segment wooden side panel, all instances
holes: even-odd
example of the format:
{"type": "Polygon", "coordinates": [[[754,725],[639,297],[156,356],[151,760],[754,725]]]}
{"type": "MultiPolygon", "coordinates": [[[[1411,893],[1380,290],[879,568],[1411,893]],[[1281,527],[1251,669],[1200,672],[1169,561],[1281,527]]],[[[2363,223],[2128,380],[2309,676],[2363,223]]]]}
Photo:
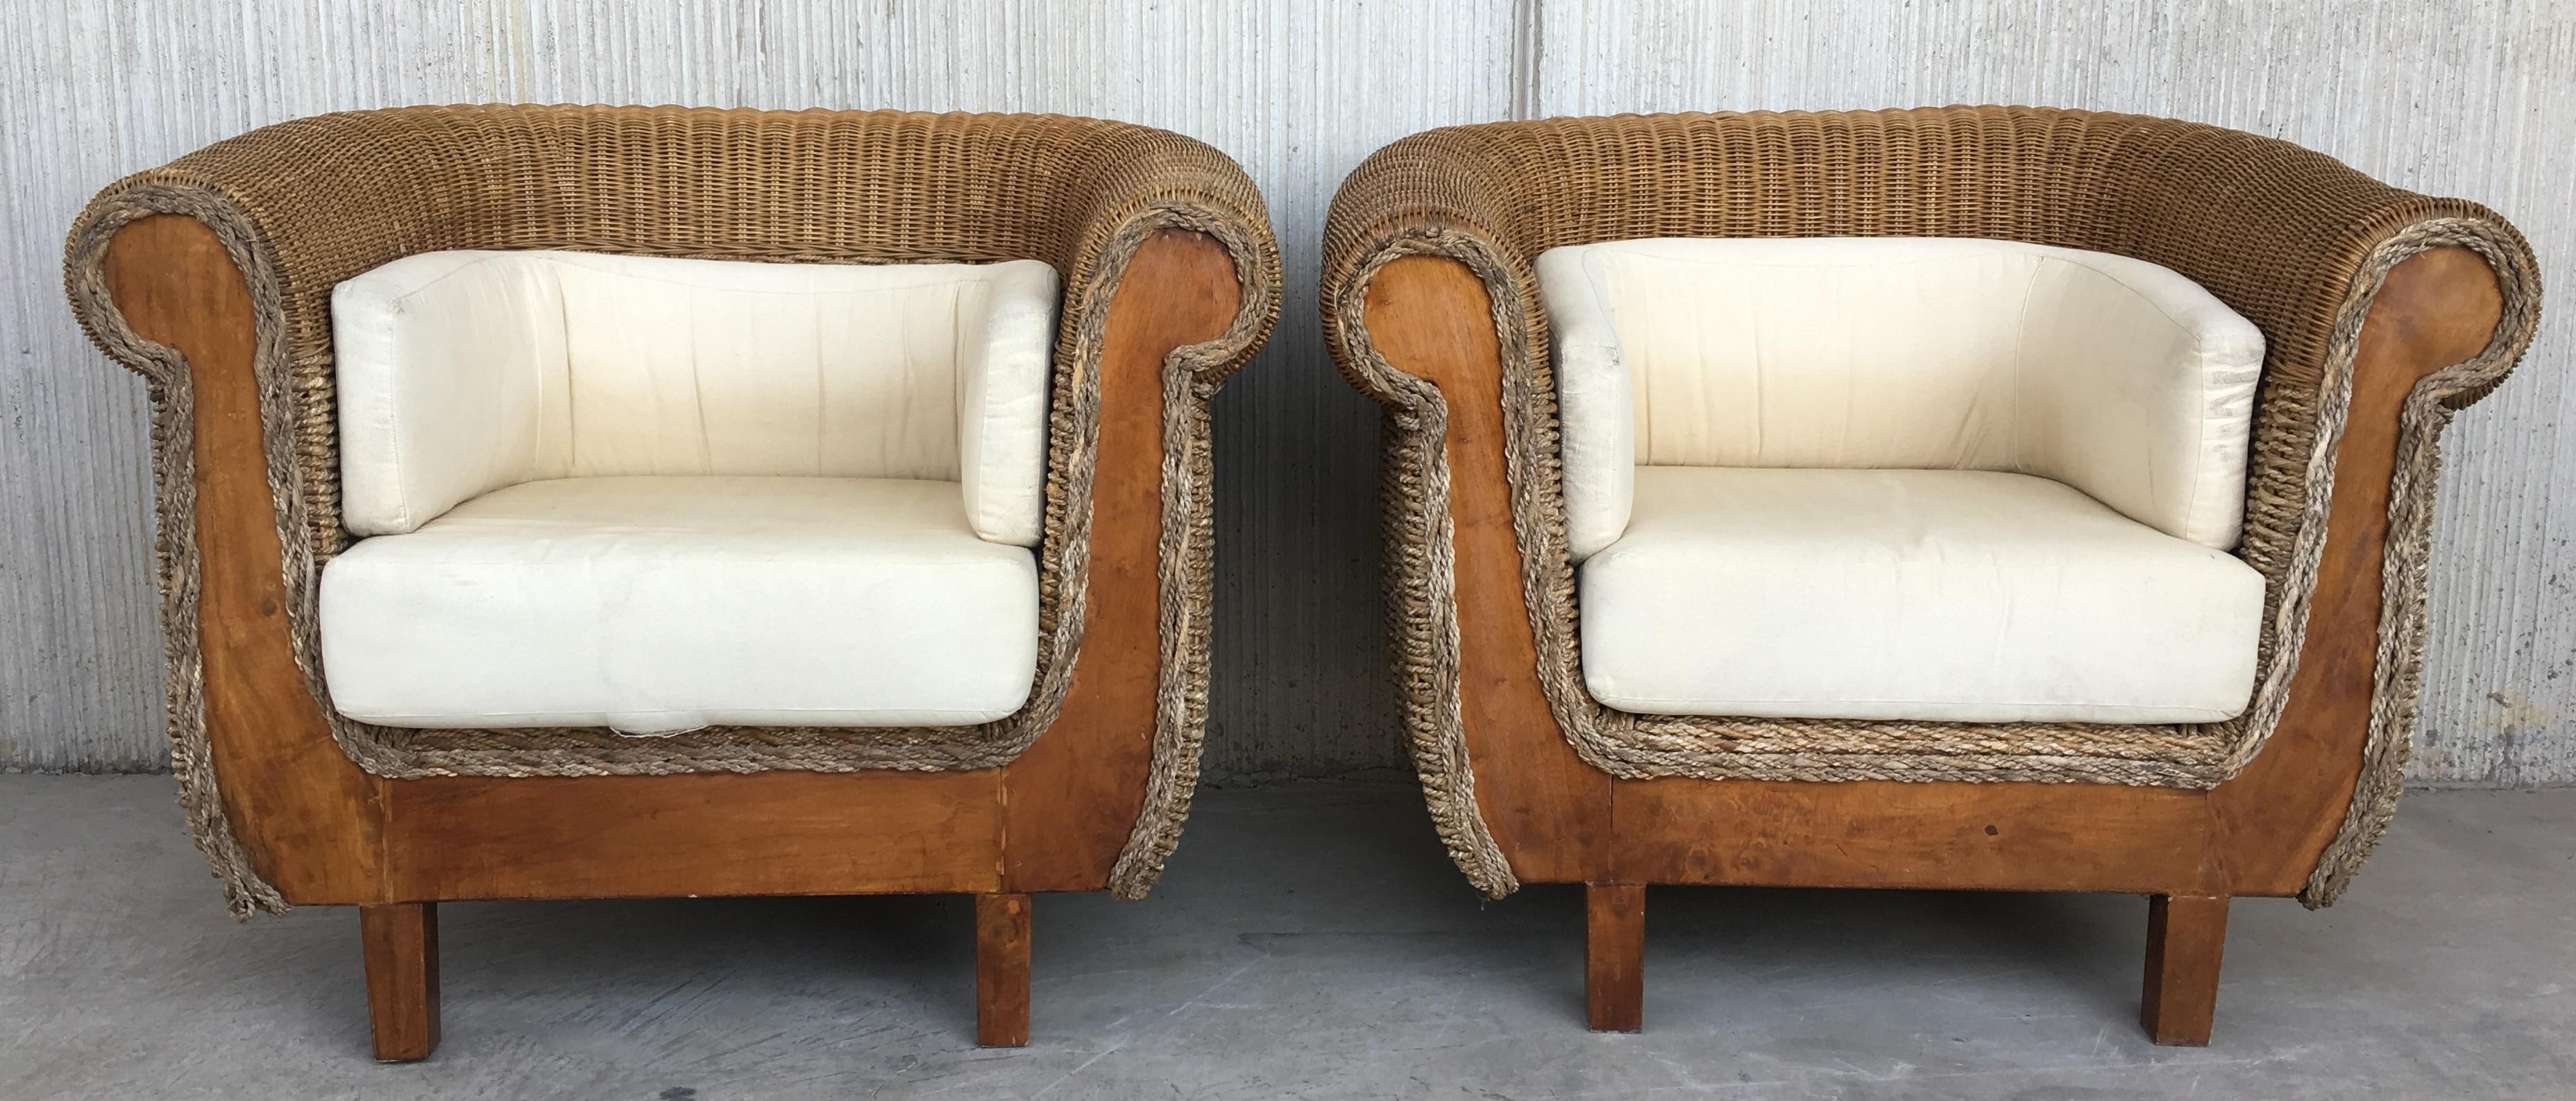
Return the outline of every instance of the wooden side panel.
{"type": "Polygon", "coordinates": [[[1487,290],[1474,274],[1456,261],[1428,256],[1399,258],[1385,265],[1369,284],[1364,318],[1370,336],[1391,367],[1437,384],[1449,410],[1447,439],[1464,732],[1475,774],[1476,796],[1488,828],[1518,877],[1526,881],[1581,881],[1609,874],[1610,777],[1582,761],[1561,734],[1538,683],[1534,640],[1522,591],[1522,573],[1504,453],[1500,355],[1487,290]]]}
{"type": "Polygon", "coordinates": [[[864,772],[512,778],[461,777],[388,782],[387,867],[395,896],[406,900],[829,894],[990,891],[1000,884],[997,770],[940,773],[864,772]]]}
{"type": "Polygon", "coordinates": [[[1084,633],[1072,684],[1058,722],[1005,771],[1008,882],[1014,891],[1096,890],[1103,887],[1143,805],[1155,724],[1155,698],[1160,667],[1158,547],[1161,520],[1162,364],[1173,349],[1221,338],[1237,312],[1240,296],[1232,259],[1216,239],[1194,232],[1167,229],[1142,243],[1124,275],[1108,321],[1101,367],[1101,419],[1093,506],[1092,553],[1084,633]]]}
{"type": "Polygon", "coordinates": [[[2205,796],[2193,791],[2094,785],[1855,782],[1850,783],[1720,782],[1674,778],[1617,783],[1615,812],[1619,842],[1613,873],[1639,882],[1860,887],[2153,891],[2205,882],[2205,796]]]}
{"type": "Polygon", "coordinates": [[[185,356],[194,392],[195,544],[200,565],[198,607],[206,724],[226,814],[256,869],[292,903],[375,902],[383,896],[377,876],[380,819],[378,784],[340,752],[294,661],[286,617],[277,522],[267,481],[254,359],[256,323],[245,283],[211,230],[192,218],[164,215],[131,222],[111,242],[105,265],[110,292],[130,327],[143,337],[177,349],[185,356]]]}
{"type": "Polygon", "coordinates": [[[2402,403],[2423,376],[2483,352],[2500,316],[2503,302],[2491,268],[2477,254],[2455,246],[2422,253],[2392,269],[2362,329],[2347,427],[2338,451],[2330,526],[2306,640],[2283,720],[2264,752],[2235,779],[2212,794],[2212,817],[2226,851],[2231,894],[2286,895],[2299,891],[2348,809],[2368,730],[2382,599],[2381,570],[2402,403]]]}

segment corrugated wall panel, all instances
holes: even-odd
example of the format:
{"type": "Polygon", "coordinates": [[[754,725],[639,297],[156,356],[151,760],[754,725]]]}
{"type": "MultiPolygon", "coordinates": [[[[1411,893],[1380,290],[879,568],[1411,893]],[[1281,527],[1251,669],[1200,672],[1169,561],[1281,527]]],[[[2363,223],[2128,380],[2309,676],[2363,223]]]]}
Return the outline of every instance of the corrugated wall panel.
{"type": "MultiPolygon", "coordinates": [[[[2298,5],[1770,0],[1425,0],[1403,3],[848,3],[784,0],[728,5],[521,0],[427,6],[397,0],[70,0],[1,8],[0,254],[9,261],[0,319],[0,767],[131,768],[161,762],[142,388],[101,365],[70,324],[55,274],[62,230],[85,197],[110,179],[254,125],[337,108],[488,99],[1052,111],[1121,117],[1197,135],[1241,159],[1270,196],[1286,253],[1289,292],[1279,336],[1219,402],[1220,585],[1210,775],[1236,779],[1400,764],[1375,596],[1375,412],[1331,375],[1314,324],[1315,237],[1339,176],[1380,143],[1426,126],[1527,114],[1699,108],[1872,106],[1998,100],[2142,110],[2239,126],[2319,147],[2402,185],[2485,199],[2530,231],[2550,271],[2576,240],[2576,35],[2567,6],[2542,0],[2298,5]]],[[[2568,589],[2576,461],[2554,431],[2570,398],[2562,309],[2520,379],[2461,419],[2445,476],[2419,778],[2470,783],[2576,782],[2568,716],[2576,715],[2576,601],[2568,589]]]]}
{"type": "Polygon", "coordinates": [[[0,308],[0,641],[0,767],[91,769],[159,768],[166,763],[159,698],[161,654],[153,600],[147,407],[140,381],[106,364],[81,337],[65,304],[59,272],[64,232],[88,196],[112,179],[257,125],[324,110],[411,102],[483,99],[493,95],[489,25],[471,10],[430,20],[395,2],[350,9],[338,4],[188,0],[147,4],[81,0],[0,6],[0,180],[0,253],[7,265],[0,308]]]}
{"type": "Polygon", "coordinates": [[[1510,5],[1439,0],[1402,4],[1017,4],[775,2],[734,5],[503,0],[429,20],[412,3],[175,5],[127,18],[112,0],[79,0],[59,10],[36,4],[0,16],[14,43],[62,43],[60,51],[19,49],[7,63],[9,178],[29,183],[7,206],[9,281],[6,468],[0,468],[0,580],[10,611],[0,623],[0,765],[88,768],[148,766],[161,760],[141,386],[102,367],[71,325],[55,276],[62,230],[90,192],[111,179],[252,126],[322,110],[413,102],[504,100],[1044,111],[1123,118],[1192,134],[1242,160],[1275,205],[1289,280],[1282,325],[1267,351],[1226,389],[1217,409],[1221,574],[1209,774],[1224,777],[1344,771],[1402,761],[1377,614],[1373,508],[1377,412],[1332,373],[1313,319],[1319,221],[1340,176],[1378,145],[1427,126],[1497,117],[1511,109],[1510,5]],[[1441,52],[1388,49],[1437,30],[1441,52]]]}
{"type": "Polygon", "coordinates": [[[2532,240],[2557,299],[2519,376],[2452,426],[2440,496],[2422,716],[2412,774],[2418,781],[2508,786],[2576,782],[2576,547],[2576,447],[2557,431],[2576,399],[2567,379],[2576,327],[2563,260],[2576,251],[2576,5],[2540,0],[2346,0],[2309,4],[2111,2],[2075,5],[2036,0],[1954,0],[1836,4],[1782,0],[1713,5],[1687,0],[1541,0],[1535,102],[1544,115],[1676,110],[1838,108],[1997,102],[2076,106],[2173,116],[2245,129],[2317,148],[2400,187],[2480,199],[2514,220],[2532,240]]]}

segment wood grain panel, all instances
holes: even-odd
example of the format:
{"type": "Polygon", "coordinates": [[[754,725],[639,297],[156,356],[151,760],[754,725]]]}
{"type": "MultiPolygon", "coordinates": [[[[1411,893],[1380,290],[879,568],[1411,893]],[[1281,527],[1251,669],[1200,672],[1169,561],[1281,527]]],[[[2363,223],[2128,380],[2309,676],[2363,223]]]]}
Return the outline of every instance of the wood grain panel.
{"type": "Polygon", "coordinates": [[[950,773],[770,773],[550,778],[448,778],[386,782],[388,896],[408,900],[835,894],[991,891],[1000,886],[999,770],[950,773]]]}
{"type": "Polygon", "coordinates": [[[2295,894],[2342,822],[2363,762],[2361,750],[2368,731],[2380,620],[2386,519],[2402,404],[2424,375],[2482,352],[2500,315],[2502,301],[2492,272],[2481,258],[2463,248],[2442,248],[2417,256],[2391,271],[2362,330],[2345,433],[2338,448],[2330,525],[2308,630],[2287,707],[2266,751],[2212,795],[2212,819],[2231,856],[2232,894],[2295,894]]]}
{"type": "Polygon", "coordinates": [[[1447,439],[1462,722],[1483,819],[1518,878],[1536,881],[1579,881],[1608,873],[1611,778],[1582,761],[1563,738],[1536,679],[1534,640],[1522,592],[1520,552],[1513,526],[1504,444],[1498,347],[1487,289],[1463,264],[1420,255],[1391,261],[1376,274],[1368,288],[1364,322],[1379,352],[1394,369],[1435,383],[1448,409],[1447,439]]]}
{"type": "Polygon", "coordinates": [[[205,723],[226,814],[255,868],[291,902],[369,902],[382,900],[380,782],[360,771],[341,753],[294,660],[285,608],[277,522],[266,474],[257,381],[253,369],[255,326],[246,284],[212,231],[193,219],[164,215],[132,222],[111,241],[105,264],[108,287],[136,334],[181,352],[193,386],[195,545],[199,562],[198,615],[205,723]]]}
{"type": "Polygon", "coordinates": [[[1866,782],[1823,784],[1700,781],[1676,778],[1618,783],[1615,799],[1617,859],[1606,874],[1642,882],[1804,886],[2149,891],[2207,883],[2205,798],[2197,792],[2084,784],[2062,785],[1866,782]]]}
{"type": "Polygon", "coordinates": [[[1160,668],[1158,542],[1161,521],[1162,381],[1163,362],[1172,349],[1221,337],[1238,308],[1238,288],[1231,258],[1214,239],[1193,232],[1163,231],[1140,246],[1121,286],[1103,342],[1100,433],[1093,507],[1092,556],[1082,648],[1059,721],[1007,769],[1007,879],[1017,891],[1100,889],[1108,877],[1143,804],[1154,733],[1160,668]]]}

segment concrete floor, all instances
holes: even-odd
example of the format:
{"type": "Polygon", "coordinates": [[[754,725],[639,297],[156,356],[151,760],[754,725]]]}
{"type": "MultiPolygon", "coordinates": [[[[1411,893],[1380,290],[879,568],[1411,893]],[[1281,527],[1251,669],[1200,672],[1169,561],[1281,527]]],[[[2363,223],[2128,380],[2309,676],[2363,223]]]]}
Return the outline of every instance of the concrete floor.
{"type": "Polygon", "coordinates": [[[353,914],[334,908],[233,925],[182,830],[167,777],[0,777],[0,1098],[563,1097],[680,1101],[823,1097],[1727,1097],[1732,1098],[2125,1097],[2399,1098],[2576,1097],[2576,793],[2416,793],[2350,899],[2320,914],[2274,899],[2237,904],[2214,1046],[2156,1049],[2135,1026],[2145,907],[2138,898],[1657,888],[1650,897],[1646,1033],[1596,1036],[1582,1028],[1579,892],[1536,886],[1501,904],[1481,904],[1440,854],[1414,791],[1397,785],[1205,792],[1165,883],[1141,905],[1094,896],[1038,899],[1034,1043],[1023,1051],[981,1051],[971,1044],[969,904],[955,897],[460,904],[442,908],[446,1042],[428,1063],[385,1067],[369,1061],[353,914]]]}

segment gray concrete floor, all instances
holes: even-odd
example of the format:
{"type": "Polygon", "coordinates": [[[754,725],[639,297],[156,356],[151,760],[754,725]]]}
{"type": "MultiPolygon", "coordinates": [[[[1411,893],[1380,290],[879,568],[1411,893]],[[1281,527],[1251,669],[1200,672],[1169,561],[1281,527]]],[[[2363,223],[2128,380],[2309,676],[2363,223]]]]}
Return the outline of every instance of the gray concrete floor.
{"type": "Polygon", "coordinates": [[[2146,906],[2130,897],[1657,888],[1649,897],[1647,1032],[1593,1036],[1582,1027],[1579,893],[1536,886],[1498,905],[1479,902],[1438,851],[1415,792],[1397,785],[1205,792],[1166,880],[1148,903],[1052,896],[1037,900],[1034,1043],[1023,1051],[981,1051],[971,1044],[969,905],[958,897],[457,904],[442,908],[446,1041],[426,1064],[384,1067],[369,1061],[353,913],[330,908],[233,925],[181,829],[167,777],[0,777],[0,1098],[561,1097],[678,1101],[824,1097],[1666,1097],[1790,1098],[2067,1097],[2455,1098],[2576,1097],[2576,793],[2416,793],[2351,897],[2321,914],[2275,899],[2237,903],[2213,1047],[2160,1050],[2134,1024],[2146,906]]]}

